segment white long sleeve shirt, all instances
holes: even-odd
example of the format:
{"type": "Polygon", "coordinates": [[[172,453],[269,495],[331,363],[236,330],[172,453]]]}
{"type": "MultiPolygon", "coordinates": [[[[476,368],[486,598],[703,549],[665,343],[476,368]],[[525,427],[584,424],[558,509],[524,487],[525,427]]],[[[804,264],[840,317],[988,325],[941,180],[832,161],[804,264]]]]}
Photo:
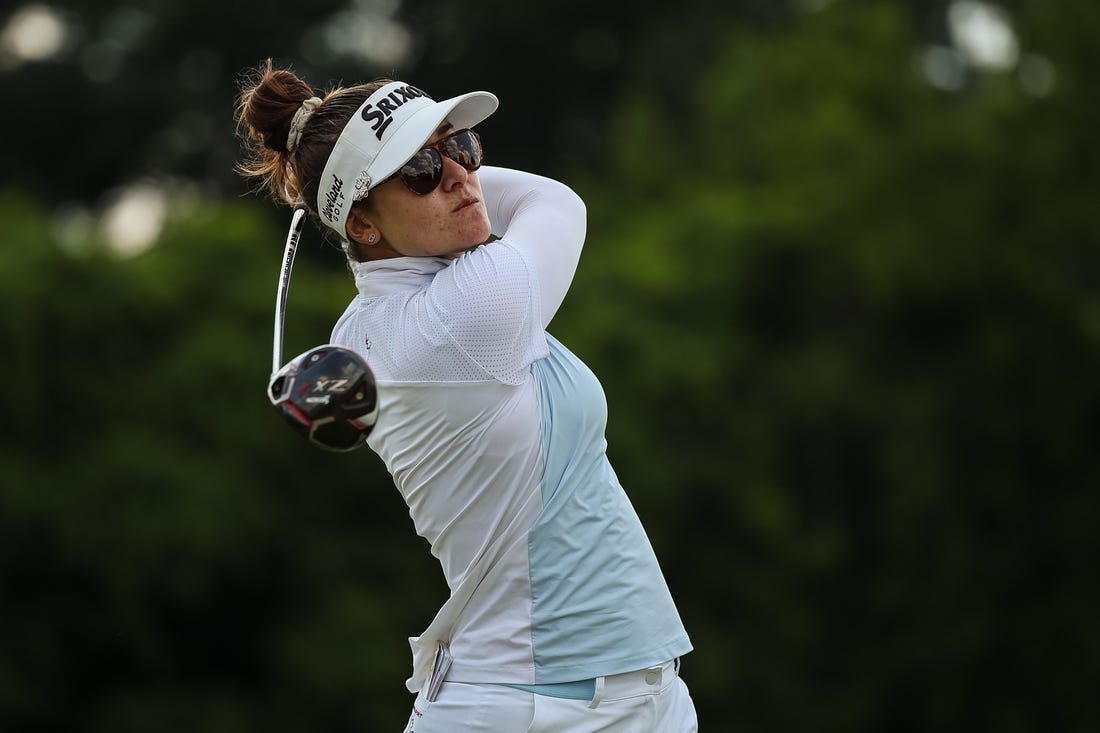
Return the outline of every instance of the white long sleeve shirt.
{"type": "Polygon", "coordinates": [[[465,682],[554,685],[644,668],[686,653],[691,646],[646,535],[605,454],[606,404],[602,388],[590,370],[545,330],[569,288],[585,237],[585,206],[569,188],[548,178],[485,166],[478,173],[493,229],[500,239],[454,259],[405,257],[354,265],[358,293],[334,328],[332,341],[363,354],[378,379],[379,419],[367,443],[384,461],[407,504],[416,529],[439,560],[451,595],[426,631],[411,640],[414,662],[409,691],[420,690],[429,672],[438,641],[447,644],[454,659],[448,679],[465,682]]]}

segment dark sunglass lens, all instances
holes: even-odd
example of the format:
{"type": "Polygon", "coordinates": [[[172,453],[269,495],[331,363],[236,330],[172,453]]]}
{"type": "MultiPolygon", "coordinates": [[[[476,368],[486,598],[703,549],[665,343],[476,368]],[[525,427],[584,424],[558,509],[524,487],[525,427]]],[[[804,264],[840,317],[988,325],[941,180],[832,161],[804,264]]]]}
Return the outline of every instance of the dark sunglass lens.
{"type": "Polygon", "coordinates": [[[422,195],[428,194],[438,186],[442,176],[442,160],[438,152],[433,149],[422,149],[400,169],[400,175],[405,185],[413,192],[422,195]]]}
{"type": "Polygon", "coordinates": [[[461,165],[468,171],[473,171],[478,169],[482,163],[482,148],[478,136],[471,130],[464,130],[446,139],[444,149],[447,156],[461,165]]]}

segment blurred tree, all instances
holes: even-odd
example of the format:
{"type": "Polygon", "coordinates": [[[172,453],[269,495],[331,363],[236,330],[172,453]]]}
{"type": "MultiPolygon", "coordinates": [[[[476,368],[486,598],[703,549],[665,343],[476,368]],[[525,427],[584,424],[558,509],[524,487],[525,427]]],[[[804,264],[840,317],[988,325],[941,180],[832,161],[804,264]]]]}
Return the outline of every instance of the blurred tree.
{"type": "MultiPolygon", "coordinates": [[[[372,454],[326,455],[300,440],[277,419],[262,396],[269,366],[271,304],[279,262],[266,245],[279,237],[258,223],[254,206],[210,206],[173,219],[155,251],[126,261],[93,252],[75,256],[59,247],[40,209],[12,193],[0,200],[0,214],[8,224],[0,282],[0,342],[18,387],[0,397],[0,417],[8,428],[0,452],[4,478],[0,501],[0,728],[19,731],[280,730],[366,730],[392,727],[408,713],[401,685],[407,671],[407,636],[419,632],[446,592],[384,469],[372,454]]],[[[323,275],[302,261],[291,289],[287,353],[323,342],[352,285],[345,276],[323,275]]]]}
{"type": "Polygon", "coordinates": [[[609,169],[583,186],[594,220],[575,291],[556,327],[575,333],[576,348],[603,375],[612,408],[609,439],[621,478],[656,524],[657,543],[700,646],[686,666],[703,717],[731,730],[1088,730],[1098,713],[1088,688],[1100,665],[1098,638],[1088,616],[1098,597],[1091,559],[1100,549],[1085,517],[1096,518],[1100,467],[1093,449],[1100,434],[1097,224],[1085,200],[1100,184],[1093,143],[1097,119],[1077,70],[1096,68],[1096,48],[1075,40],[1079,21],[1060,36],[1052,8],[1034,3],[1020,20],[1027,50],[1051,54],[1060,81],[1049,96],[1031,97],[1016,76],[969,71],[958,92],[939,92],[921,75],[920,37],[896,6],[836,3],[791,27],[727,34],[722,55],[679,97],[679,114],[640,80],[613,124],[609,169]]]}
{"type": "MultiPolygon", "coordinates": [[[[777,4],[751,0],[716,5],[708,0],[689,0],[672,7],[650,1],[631,11],[574,0],[542,4],[426,0],[407,4],[353,0],[325,0],[281,13],[253,0],[228,5],[209,1],[151,0],[122,5],[112,0],[56,0],[48,4],[64,23],[67,38],[57,54],[41,62],[0,65],[0,98],[11,100],[18,113],[6,116],[2,123],[6,138],[21,142],[7,150],[5,179],[54,202],[94,203],[109,189],[148,176],[188,177],[218,192],[242,192],[244,184],[232,173],[238,150],[233,136],[232,109],[239,73],[268,57],[292,66],[319,88],[383,76],[406,77],[440,98],[465,91],[472,85],[498,92],[509,115],[486,122],[494,160],[545,171],[561,171],[563,161],[588,161],[599,154],[609,102],[625,78],[650,76],[674,94],[685,71],[676,60],[688,49],[698,55],[711,51],[715,37],[704,30],[718,19],[765,18],[786,12],[777,4]]],[[[0,13],[0,27],[21,8],[15,5],[0,13]]]]}

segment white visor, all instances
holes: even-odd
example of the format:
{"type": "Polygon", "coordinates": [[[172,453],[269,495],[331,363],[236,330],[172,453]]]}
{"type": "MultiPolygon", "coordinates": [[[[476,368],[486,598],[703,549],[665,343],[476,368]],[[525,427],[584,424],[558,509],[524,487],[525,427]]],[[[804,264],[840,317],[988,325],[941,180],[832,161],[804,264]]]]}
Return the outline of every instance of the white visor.
{"type": "Polygon", "coordinates": [[[498,106],[497,96],[485,91],[472,92],[436,103],[424,92],[403,82],[395,81],[384,86],[370,96],[348,121],[326,163],[318,188],[317,211],[322,222],[346,241],[346,221],[352,202],[364,198],[369,190],[385,180],[398,170],[422,148],[442,123],[447,122],[455,129],[470,128],[487,118],[498,106]]]}

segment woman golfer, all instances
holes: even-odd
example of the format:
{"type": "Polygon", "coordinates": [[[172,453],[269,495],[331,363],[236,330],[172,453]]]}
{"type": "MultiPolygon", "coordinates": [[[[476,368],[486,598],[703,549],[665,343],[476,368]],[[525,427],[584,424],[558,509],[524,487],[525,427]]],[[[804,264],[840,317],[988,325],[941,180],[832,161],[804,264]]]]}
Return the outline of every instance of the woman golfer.
{"type": "Polygon", "coordinates": [[[483,165],[483,148],[475,127],[498,107],[495,95],[476,91],[437,103],[422,90],[401,81],[379,81],[335,90],[320,98],[305,81],[269,62],[254,70],[241,95],[237,118],[247,132],[247,155],[240,168],[287,204],[300,201],[342,242],[358,292],[332,330],[332,342],[362,354],[377,378],[381,412],[368,443],[385,463],[408,506],[415,526],[441,564],[451,595],[425,632],[412,640],[413,672],[406,686],[416,697],[406,732],[579,733],[594,731],[681,733],[698,730],[693,703],[679,673],[679,658],[692,648],[649,541],[605,454],[606,403],[600,383],[582,362],[545,331],[570,287],[585,236],[585,205],[568,187],[547,178],[483,165]]]}

